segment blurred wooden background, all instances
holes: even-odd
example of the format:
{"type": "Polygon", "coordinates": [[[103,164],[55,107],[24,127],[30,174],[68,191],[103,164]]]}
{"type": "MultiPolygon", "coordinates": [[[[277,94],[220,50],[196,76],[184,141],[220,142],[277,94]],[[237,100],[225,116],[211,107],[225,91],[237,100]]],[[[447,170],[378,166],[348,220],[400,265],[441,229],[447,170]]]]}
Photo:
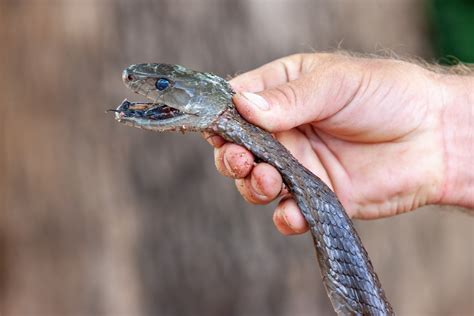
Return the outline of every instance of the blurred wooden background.
{"type": "MultiPolygon", "coordinates": [[[[255,207],[243,202],[230,180],[220,177],[214,169],[212,149],[197,135],[160,135],[122,126],[103,112],[130,95],[121,83],[121,70],[130,63],[147,62],[177,63],[226,76],[245,71],[276,58],[293,53],[341,48],[362,52],[391,52],[432,59],[429,22],[426,17],[427,4],[420,0],[362,0],[358,1],[288,0],[221,1],[217,0],[122,1],[102,0],[0,0],[0,314],[5,316],[50,315],[333,315],[322,286],[309,236],[285,238],[275,231],[271,219],[271,207],[255,207]]],[[[473,218],[460,212],[432,207],[394,218],[356,223],[387,293],[399,315],[472,315],[474,311],[473,218]]]]}

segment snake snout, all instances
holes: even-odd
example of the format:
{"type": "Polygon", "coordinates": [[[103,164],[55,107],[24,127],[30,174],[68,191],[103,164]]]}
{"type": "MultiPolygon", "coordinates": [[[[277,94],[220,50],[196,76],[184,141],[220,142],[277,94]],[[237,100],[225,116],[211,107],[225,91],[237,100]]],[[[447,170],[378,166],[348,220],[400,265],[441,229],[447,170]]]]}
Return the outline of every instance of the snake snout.
{"type": "Polygon", "coordinates": [[[129,82],[134,81],[135,77],[134,76],[128,68],[122,72],[122,79],[125,84],[128,84],[129,82]]]}

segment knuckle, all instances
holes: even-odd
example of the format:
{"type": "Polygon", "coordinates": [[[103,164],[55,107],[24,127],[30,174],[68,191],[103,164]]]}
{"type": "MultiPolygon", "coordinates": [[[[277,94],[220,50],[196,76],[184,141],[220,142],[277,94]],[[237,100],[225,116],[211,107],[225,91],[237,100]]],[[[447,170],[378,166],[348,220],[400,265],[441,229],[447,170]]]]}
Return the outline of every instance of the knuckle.
{"type": "Polygon", "coordinates": [[[269,121],[267,125],[272,125],[267,128],[271,131],[275,131],[284,130],[290,126],[294,126],[297,115],[295,115],[296,111],[300,108],[299,104],[300,100],[297,89],[294,84],[290,82],[284,85],[279,86],[272,90],[272,102],[275,107],[275,111],[272,111],[272,115],[274,115],[274,119],[269,121]]]}
{"type": "Polygon", "coordinates": [[[278,105],[281,107],[289,107],[287,106],[295,107],[298,103],[298,97],[296,89],[292,83],[289,83],[275,88],[275,96],[278,101],[278,105]]]}

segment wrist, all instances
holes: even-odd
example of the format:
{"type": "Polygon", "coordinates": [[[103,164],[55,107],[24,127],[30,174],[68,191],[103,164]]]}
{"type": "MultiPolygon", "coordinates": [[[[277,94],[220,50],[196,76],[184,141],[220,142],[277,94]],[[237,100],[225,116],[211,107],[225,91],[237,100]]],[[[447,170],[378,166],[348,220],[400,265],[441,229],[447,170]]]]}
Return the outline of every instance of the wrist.
{"type": "Polygon", "coordinates": [[[444,178],[439,203],[459,206],[469,208],[474,208],[474,162],[473,158],[474,142],[474,77],[470,76],[446,76],[442,78],[444,89],[444,103],[441,112],[441,130],[443,142],[444,158],[444,178]]]}

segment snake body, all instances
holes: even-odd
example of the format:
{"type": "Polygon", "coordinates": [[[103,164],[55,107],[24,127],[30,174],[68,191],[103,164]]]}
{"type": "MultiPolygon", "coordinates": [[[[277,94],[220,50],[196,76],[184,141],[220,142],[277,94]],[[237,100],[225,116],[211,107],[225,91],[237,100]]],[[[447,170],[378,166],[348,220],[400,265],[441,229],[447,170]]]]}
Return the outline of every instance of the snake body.
{"type": "Polygon", "coordinates": [[[335,310],[339,315],[393,315],[393,310],[386,297],[366,251],[350,219],[336,196],[324,182],[299,163],[284,146],[279,143],[270,133],[245,121],[236,110],[232,102],[233,91],[225,80],[212,74],[194,71],[177,65],[157,64],[140,64],[128,67],[123,74],[124,83],[134,91],[147,97],[151,102],[130,102],[125,100],[115,111],[117,120],[131,126],[157,131],[182,130],[205,131],[220,135],[226,140],[243,146],[253,153],[257,158],[272,165],[281,173],[283,180],[296,202],[310,228],[324,285],[335,310]]]}

